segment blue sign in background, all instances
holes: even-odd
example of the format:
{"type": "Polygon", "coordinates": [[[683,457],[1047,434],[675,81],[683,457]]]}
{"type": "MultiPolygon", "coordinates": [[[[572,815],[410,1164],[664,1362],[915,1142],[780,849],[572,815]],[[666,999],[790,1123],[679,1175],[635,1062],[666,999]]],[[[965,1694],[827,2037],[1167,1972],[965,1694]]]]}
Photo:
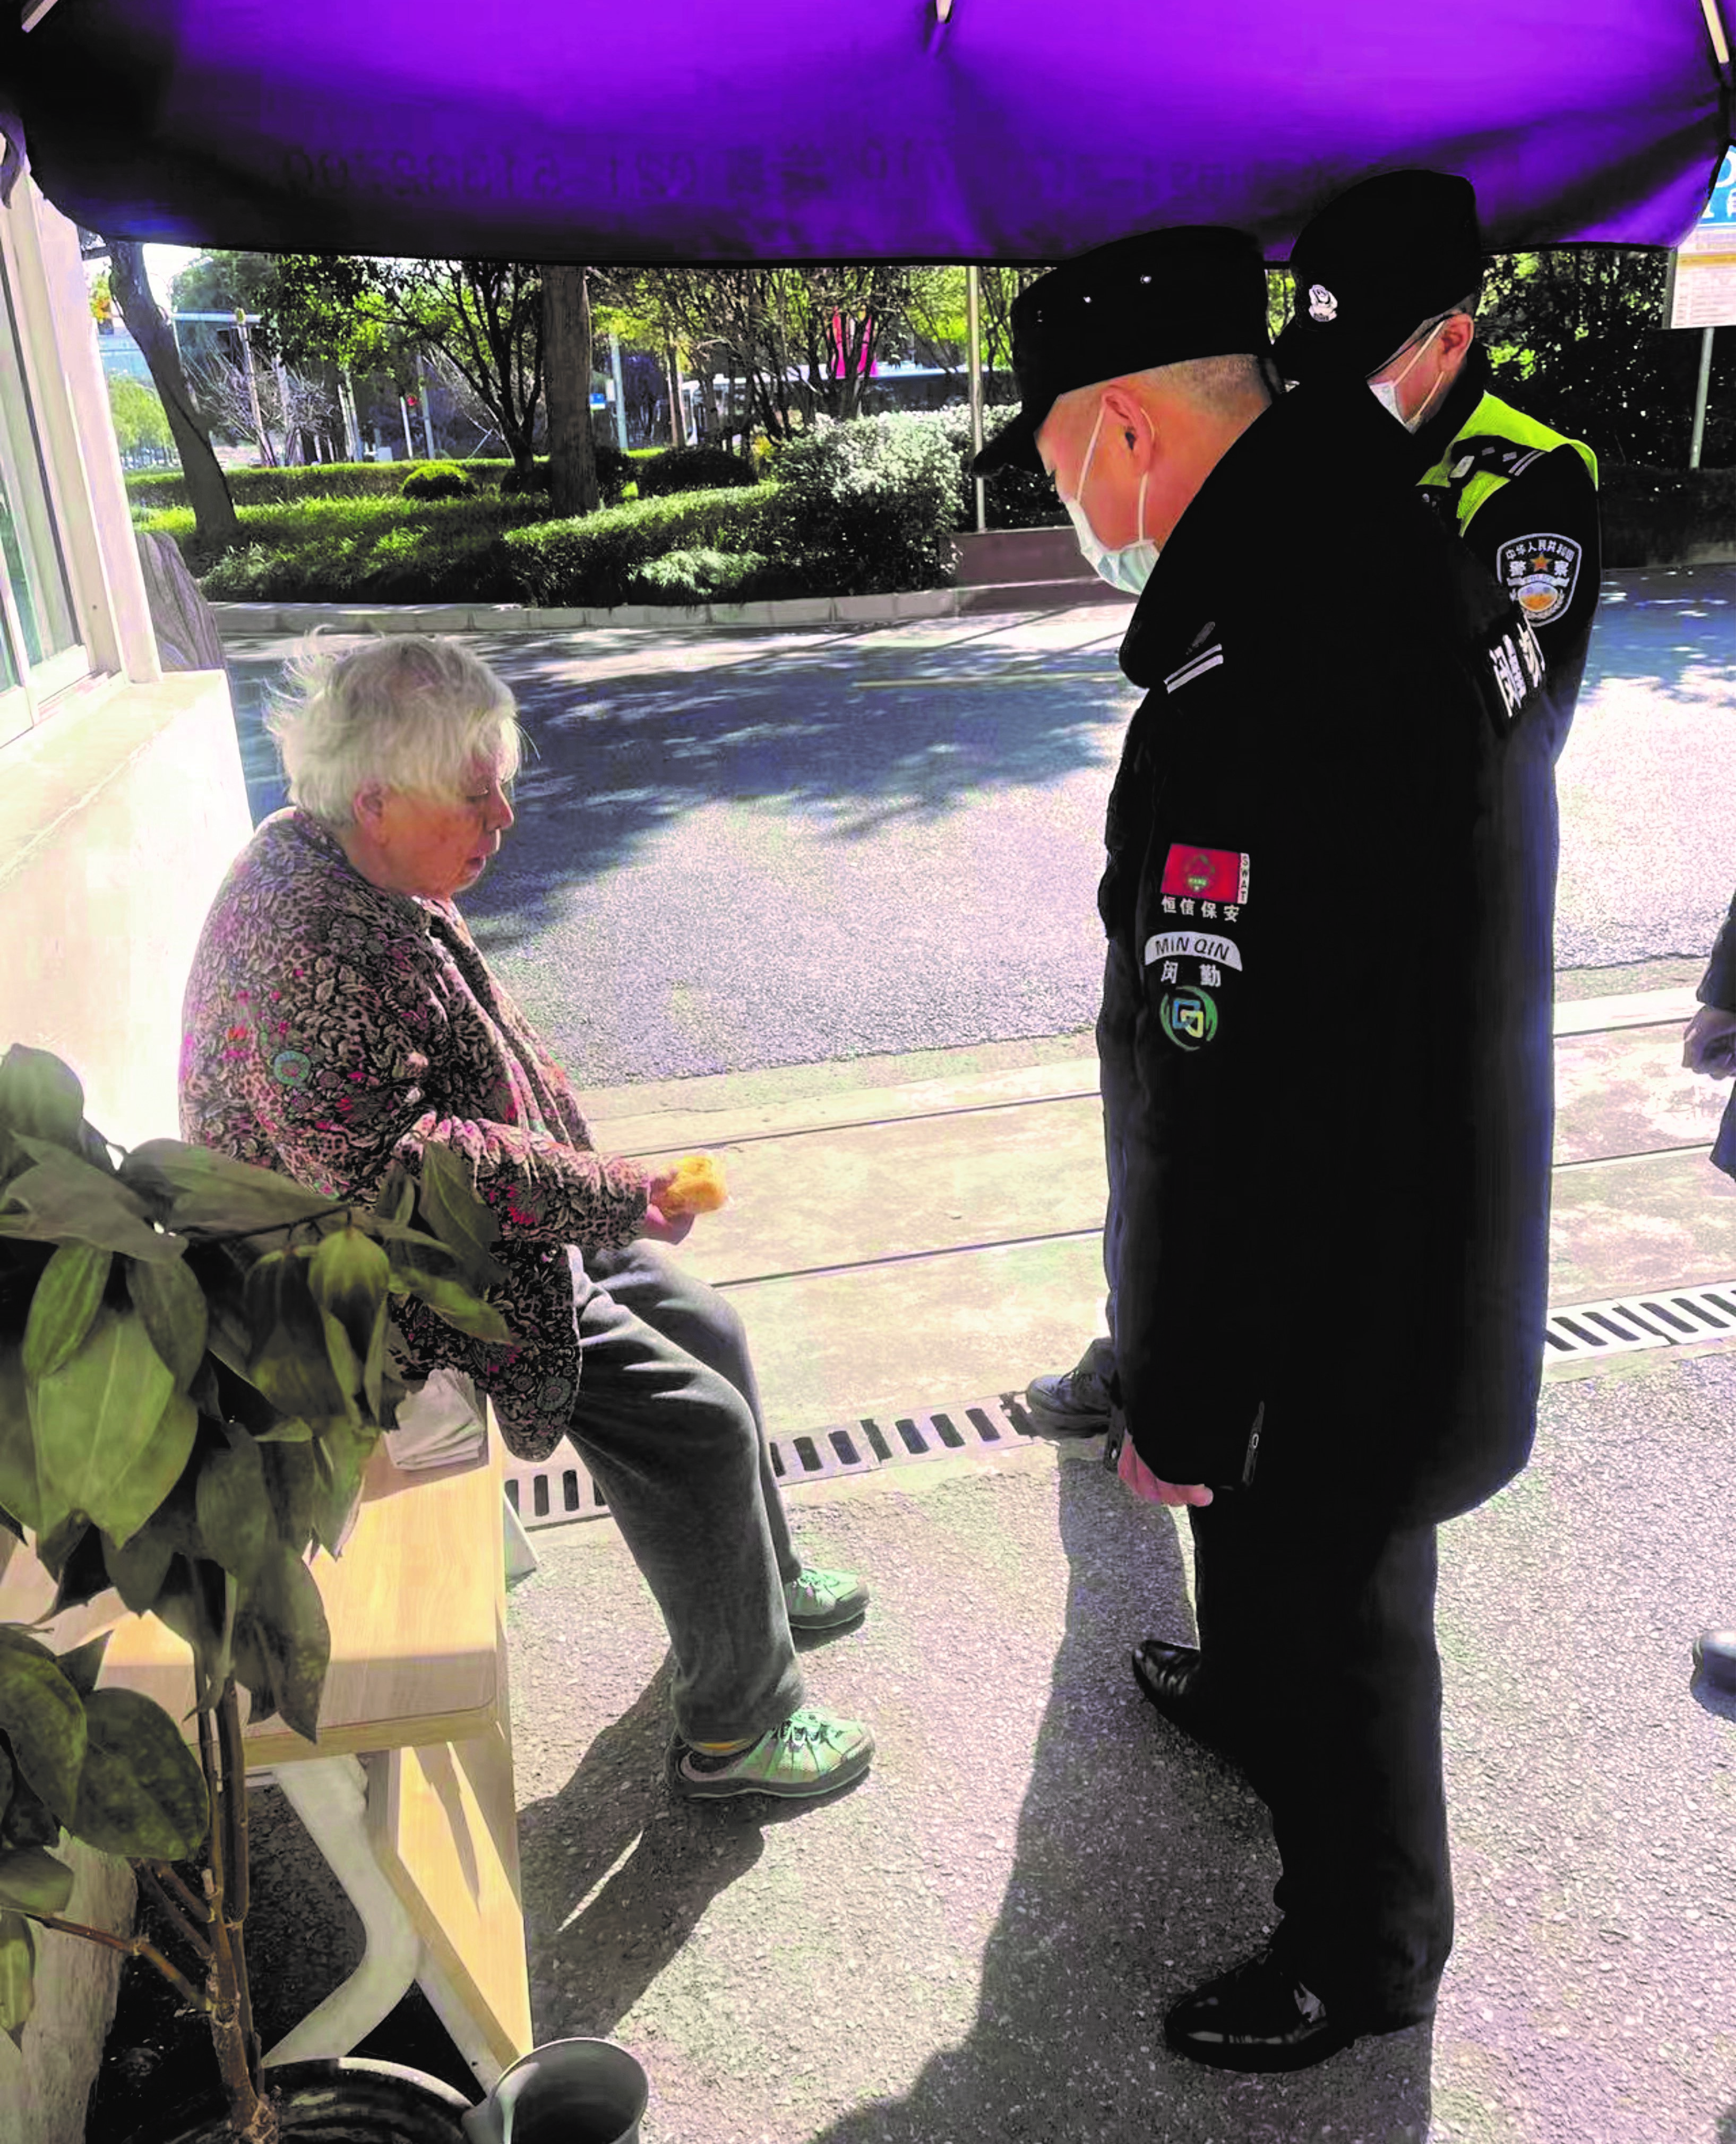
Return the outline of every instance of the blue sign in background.
{"type": "Polygon", "coordinates": [[[1726,151],[1709,200],[1699,219],[1699,226],[1736,225],[1736,147],[1726,151]]]}

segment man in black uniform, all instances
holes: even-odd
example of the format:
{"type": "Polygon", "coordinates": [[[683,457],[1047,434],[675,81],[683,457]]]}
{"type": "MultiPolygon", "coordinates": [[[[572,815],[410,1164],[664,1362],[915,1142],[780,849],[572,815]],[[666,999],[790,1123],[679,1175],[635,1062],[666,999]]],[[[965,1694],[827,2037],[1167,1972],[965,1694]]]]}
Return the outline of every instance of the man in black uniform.
{"type": "Polygon", "coordinates": [[[1202,1654],[1194,1721],[1234,1752],[1270,1809],[1282,1862],[1280,1926],[1267,1949],[1178,2003],[1165,2025],[1173,2047],[1234,2069],[1300,2068],[1358,2037],[1427,2018],[1452,1938],[1433,1615],[1436,1523],[1492,1494],[1528,1457],[1541,1365],[1550,1133],[1551,874],[1535,861],[1552,786],[1540,654],[1531,631],[1416,493],[1409,438],[1357,379],[1312,382],[1262,410],[1266,282],[1256,244],[1238,232],[1182,229],[1100,247],[1031,285],[1014,309],[1014,359],[1023,405],[978,464],[1044,466],[1090,542],[1127,569],[1151,568],[1120,661],[1148,695],[1133,719],[1109,805],[1099,908],[1109,942],[1098,1037],[1108,1140],[1121,1154],[1115,1339],[1128,1436],[1120,1471],[1135,1494],[1192,1508],[1202,1654]],[[1411,1352],[1415,1301],[1444,1310],[1455,1344],[1422,1367],[1411,1352]]]}
{"type": "MultiPolygon", "coordinates": [[[[1600,591],[1600,549],[1595,455],[1587,445],[1569,439],[1487,391],[1488,360],[1476,336],[1474,313],[1486,261],[1473,186],[1462,176],[1409,169],[1375,176],[1352,187],[1323,209],[1299,235],[1291,254],[1296,303],[1272,353],[1281,373],[1292,380],[1362,378],[1410,439],[1406,450],[1424,495],[1532,625],[1545,661],[1549,751],[1558,760],[1570,727],[1600,591]]],[[[1176,1724],[1189,1728],[1198,1651],[1150,1636],[1133,1648],[1133,1672],[1148,1699],[1176,1724]]],[[[1559,847],[1552,802],[1547,822],[1535,828],[1537,866],[1553,873],[1559,847]]]]}

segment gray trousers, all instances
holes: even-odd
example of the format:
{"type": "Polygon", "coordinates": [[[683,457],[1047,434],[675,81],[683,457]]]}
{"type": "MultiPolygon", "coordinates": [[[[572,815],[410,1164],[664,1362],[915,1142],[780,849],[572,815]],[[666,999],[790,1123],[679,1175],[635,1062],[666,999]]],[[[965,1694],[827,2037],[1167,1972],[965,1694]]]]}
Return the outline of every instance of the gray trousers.
{"type": "Polygon", "coordinates": [[[661,1245],[641,1238],[622,1251],[572,1254],[583,1371],[568,1437],[601,1491],[663,1615],[675,1660],[673,1701],[677,1733],[689,1741],[725,1741],[756,1735],[777,1725],[804,1701],[781,1589],[801,1573],[766,1444],[757,1391],[741,1317],[719,1293],[685,1272],[661,1245]]]}

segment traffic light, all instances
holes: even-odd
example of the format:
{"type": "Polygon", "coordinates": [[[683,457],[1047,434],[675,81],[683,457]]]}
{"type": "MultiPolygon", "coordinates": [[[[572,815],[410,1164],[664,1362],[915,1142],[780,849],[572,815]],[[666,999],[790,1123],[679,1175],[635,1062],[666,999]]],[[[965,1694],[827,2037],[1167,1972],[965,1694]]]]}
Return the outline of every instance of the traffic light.
{"type": "Polygon", "coordinates": [[[404,404],[407,410],[413,414],[417,411],[419,405],[417,395],[410,392],[404,398],[404,404]]]}

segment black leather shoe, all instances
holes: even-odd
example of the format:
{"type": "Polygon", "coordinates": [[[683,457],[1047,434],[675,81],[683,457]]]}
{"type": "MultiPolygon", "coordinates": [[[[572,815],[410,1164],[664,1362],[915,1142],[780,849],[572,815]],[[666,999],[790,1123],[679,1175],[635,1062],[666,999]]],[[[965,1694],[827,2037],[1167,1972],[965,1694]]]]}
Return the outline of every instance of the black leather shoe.
{"type": "Polygon", "coordinates": [[[1693,1654],[1696,1670],[1704,1674],[1708,1680],[1723,1690],[1736,1691],[1736,1630],[1716,1629],[1705,1631],[1694,1641],[1693,1654]]]}
{"type": "Polygon", "coordinates": [[[1130,1660],[1134,1678],[1146,1698],[1159,1713],[1187,1735],[1220,1754],[1228,1755],[1228,1737],[1222,1724],[1200,1687],[1201,1657],[1198,1650],[1148,1637],[1133,1649],[1130,1660]]]}
{"type": "Polygon", "coordinates": [[[1246,2072],[1271,2072],[1302,2069],[1322,2061],[1350,2044],[1357,2035],[1328,2015],[1326,2006],[1267,1948],[1231,1971],[1196,1988],[1174,2005],[1165,2017],[1164,2037],[1170,2049],[1202,2064],[1246,2072]]]}

